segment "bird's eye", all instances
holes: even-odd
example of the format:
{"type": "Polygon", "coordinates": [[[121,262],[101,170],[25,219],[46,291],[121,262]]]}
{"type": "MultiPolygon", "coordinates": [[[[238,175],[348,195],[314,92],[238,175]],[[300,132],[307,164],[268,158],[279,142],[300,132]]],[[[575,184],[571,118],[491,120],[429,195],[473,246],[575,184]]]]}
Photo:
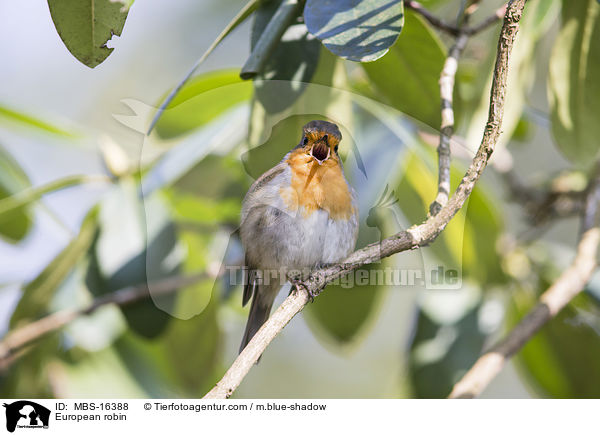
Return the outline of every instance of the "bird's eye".
{"type": "Polygon", "coordinates": [[[338,150],[339,144],[338,146],[337,144],[334,148],[334,150],[337,154],[338,150]]]}
{"type": "Polygon", "coordinates": [[[328,140],[328,136],[327,134],[322,137],[323,141],[327,142],[328,140]]]}
{"type": "Polygon", "coordinates": [[[307,145],[308,143],[308,139],[306,136],[303,141],[303,145],[307,145]]]}

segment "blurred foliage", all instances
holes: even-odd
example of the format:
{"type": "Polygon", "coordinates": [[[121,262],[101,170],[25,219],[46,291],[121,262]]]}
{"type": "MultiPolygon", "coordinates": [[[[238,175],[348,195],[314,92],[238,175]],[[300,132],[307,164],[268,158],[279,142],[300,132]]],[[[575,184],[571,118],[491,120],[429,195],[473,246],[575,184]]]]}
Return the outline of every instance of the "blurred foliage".
{"type": "MultiPolygon", "coordinates": [[[[556,22],[557,16],[560,10],[560,3],[555,1],[528,2],[520,25],[519,34],[511,54],[510,77],[507,84],[505,109],[502,124],[503,133],[500,137],[497,147],[505,146],[519,123],[530,91],[535,79],[535,51],[538,47],[539,41],[556,22]]],[[[472,113],[462,113],[461,116],[465,116],[468,127],[465,135],[468,148],[476,150],[480,143],[489,108],[489,90],[492,80],[493,64],[489,63],[490,69],[486,71],[488,81],[481,83],[485,86],[476,94],[478,102],[472,113]]],[[[475,73],[481,74],[480,67],[475,73]]]]}
{"type": "MultiPolygon", "coordinates": [[[[500,268],[500,261],[495,244],[502,230],[502,216],[494,205],[496,201],[492,192],[479,182],[473,191],[467,202],[448,225],[444,231],[436,240],[430,249],[446,268],[457,270],[463,279],[472,279],[490,286],[505,281],[504,275],[500,268]]],[[[434,169],[435,159],[433,153],[421,153],[420,155],[412,154],[406,157],[404,175],[395,191],[403,193],[398,198],[401,209],[411,222],[422,222],[426,217],[426,211],[431,200],[437,194],[437,175],[434,169]]],[[[451,168],[451,185],[457,185],[465,171],[454,164],[451,168]]]]}
{"type": "Polygon", "coordinates": [[[156,125],[156,132],[162,139],[171,139],[187,133],[208,123],[234,106],[247,100],[251,97],[252,87],[250,83],[241,81],[237,70],[222,70],[202,75],[187,83],[167,107],[156,125]]]}
{"type": "Polygon", "coordinates": [[[445,58],[445,49],[439,38],[421,17],[408,10],[405,16],[405,27],[402,34],[397,43],[393,45],[388,54],[377,61],[361,64],[378,93],[379,98],[399,110],[436,129],[440,127],[441,119],[439,107],[431,102],[440,100],[439,77],[445,58]],[[399,75],[403,80],[395,80],[399,75]]]}
{"type": "Polygon", "coordinates": [[[548,87],[552,121],[552,131],[559,148],[568,159],[580,164],[588,164],[597,157],[599,148],[598,139],[600,132],[600,102],[598,98],[600,87],[597,78],[600,74],[600,3],[592,0],[583,0],[573,4],[563,0],[562,17],[562,26],[553,49],[549,67],[548,87]]]}
{"type": "MultiPolygon", "coordinates": [[[[211,387],[230,363],[225,333],[231,334],[233,318],[243,322],[240,287],[220,267],[243,264],[244,258],[237,233],[242,199],[250,184],[301,141],[301,127],[311,119],[326,119],[338,124],[344,138],[339,149],[347,177],[360,193],[360,248],[424,220],[437,191],[437,159],[426,134],[440,125],[439,77],[450,40],[412,11],[403,12],[403,2],[374,0],[325,2],[306,0],[301,16],[294,17],[282,31],[281,41],[268,53],[262,70],[252,82],[240,80],[239,69],[214,70],[183,81],[164,99],[154,134],[146,137],[139,171],[117,143],[104,155],[109,173],[100,199],[90,207],[71,241],[24,286],[8,325],[11,331],[57,310],[87,307],[94,300],[113,297],[119,291],[147,285],[151,297],[129,304],[107,304],[26,348],[0,375],[0,395],[8,397],[200,397],[211,387]],[[197,281],[169,293],[155,293],[164,279],[199,275],[197,281]]],[[[359,348],[379,321],[393,290],[419,291],[418,298],[409,300],[411,316],[396,321],[412,331],[401,343],[386,342],[387,348],[402,349],[396,357],[415,397],[443,397],[476,359],[488,339],[501,329],[510,327],[532,307],[539,293],[551,283],[556,261],[537,269],[535,250],[529,250],[493,179],[479,181],[468,201],[433,244],[409,259],[409,253],[363,267],[352,276],[331,285],[304,313],[311,332],[326,349],[347,355],[359,348]],[[422,271],[427,290],[419,283],[404,285],[358,280],[381,275],[385,269],[422,271]],[[499,287],[506,298],[495,300],[499,287]]],[[[562,23],[550,59],[548,85],[552,130],[558,149],[574,163],[590,162],[597,156],[598,83],[598,2],[562,2],[562,23]]],[[[580,295],[517,354],[520,375],[543,397],[600,397],[598,303],[591,292],[580,295]]],[[[528,110],[531,88],[546,67],[543,47],[550,46],[561,2],[528,2],[512,57],[501,141],[530,142],[528,110]]],[[[451,191],[460,183],[469,149],[478,145],[487,114],[497,35],[490,31],[473,37],[459,64],[455,93],[458,151],[451,168],[451,191]]],[[[122,31],[132,1],[95,0],[91,3],[49,0],[50,12],[61,39],[76,58],[92,69],[113,51],[105,43],[122,31]]],[[[0,236],[15,249],[22,247],[35,224],[41,198],[55,191],[88,182],[88,176],[73,176],[38,185],[4,147],[0,147],[0,236]]],[[[254,18],[248,42],[252,50],[282,2],[250,0],[239,11],[195,65],[190,76],[227,35],[250,16],[254,18]]],[[[35,132],[38,137],[97,143],[93,131],[81,138],[64,128],[0,105],[0,124],[35,132]]],[[[134,123],[137,131],[145,131],[154,108],[128,100],[136,116],[114,116],[134,123]]],[[[431,0],[422,3],[451,23],[460,3],[431,0]]]]}
{"type": "MultiPolygon", "coordinates": [[[[291,105],[302,93],[315,74],[317,67],[321,50],[321,43],[310,34],[304,24],[294,24],[289,26],[261,72],[254,80],[256,97],[268,113],[274,113],[285,109],[291,105]],[[269,85],[274,81],[281,81],[276,92],[272,92],[273,88],[269,85]]],[[[255,47],[266,27],[283,0],[265,2],[256,13],[251,32],[251,51],[255,47]]]]}
{"type": "Polygon", "coordinates": [[[482,329],[479,314],[481,307],[481,296],[475,291],[475,295],[469,294],[466,298],[459,293],[473,293],[469,288],[453,294],[440,294],[430,290],[425,297],[427,301],[419,304],[415,329],[411,343],[409,369],[415,397],[420,398],[446,398],[453,386],[475,362],[481,353],[488,333],[482,329]],[[448,318],[448,312],[453,312],[452,318],[448,318]]]}
{"type": "MultiPolygon", "coordinates": [[[[517,357],[518,366],[525,377],[541,396],[556,398],[598,398],[600,394],[600,334],[600,308],[593,302],[588,294],[583,293],[578,296],[554,318],[547,323],[523,348],[517,357]]],[[[509,315],[509,324],[514,324],[528,312],[537,302],[537,296],[552,283],[542,278],[539,284],[540,291],[536,292],[521,288],[513,294],[509,315]]]]}
{"type": "Polygon", "coordinates": [[[49,123],[43,120],[28,114],[0,105],[0,123],[5,124],[15,124],[24,127],[25,130],[38,131],[44,133],[50,133],[70,138],[76,137],[75,133],[66,130],[58,126],[49,123]]]}
{"type": "Polygon", "coordinates": [[[48,307],[57,289],[65,280],[82,256],[86,254],[92,245],[98,223],[97,216],[97,209],[93,208],[83,222],[79,234],[74,239],[53,261],[44,268],[38,276],[23,288],[23,293],[11,317],[11,327],[18,327],[38,318],[47,312],[48,307]]]}
{"type": "MultiPolygon", "coordinates": [[[[16,161],[0,145],[0,210],[5,203],[15,194],[29,187],[29,181],[27,176],[16,161]]],[[[11,243],[15,243],[23,239],[31,227],[32,223],[28,211],[24,208],[13,208],[9,211],[3,213],[0,211],[0,235],[6,240],[11,243]]]]}

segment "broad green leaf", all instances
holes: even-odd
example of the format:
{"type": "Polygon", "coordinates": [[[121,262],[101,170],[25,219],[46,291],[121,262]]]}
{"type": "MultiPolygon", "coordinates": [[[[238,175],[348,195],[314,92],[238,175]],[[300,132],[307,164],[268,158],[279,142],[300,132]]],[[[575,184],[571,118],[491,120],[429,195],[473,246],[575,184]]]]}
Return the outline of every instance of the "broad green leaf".
{"type": "Polygon", "coordinates": [[[575,2],[563,1],[562,14],[562,26],[555,43],[550,60],[548,82],[548,96],[551,108],[552,131],[558,148],[569,160],[582,164],[588,164],[595,160],[600,146],[598,139],[600,135],[600,84],[598,80],[600,76],[600,4],[593,0],[580,0],[575,2]]]}
{"type": "Polygon", "coordinates": [[[463,289],[454,291],[450,290],[443,292],[427,292],[424,302],[419,304],[415,330],[410,346],[409,374],[416,398],[446,398],[453,386],[478,358],[482,350],[487,333],[481,329],[479,314],[481,303],[480,292],[463,289]],[[452,319],[448,316],[448,312],[456,312],[452,319]]]}
{"type": "Polygon", "coordinates": [[[221,334],[216,321],[216,311],[217,303],[213,302],[203,314],[188,320],[172,319],[165,331],[153,340],[148,340],[128,332],[121,337],[110,347],[94,352],[85,352],[78,348],[71,349],[55,369],[61,374],[61,389],[68,397],[109,397],[117,395],[122,398],[201,397],[217,380],[215,374],[221,350],[221,334]]]}
{"type": "MultiPolygon", "coordinates": [[[[311,35],[304,24],[292,24],[286,31],[267,61],[260,74],[254,79],[255,95],[269,113],[278,112],[290,106],[304,91],[307,82],[310,82],[316,70],[321,50],[321,45],[318,39],[311,35]],[[263,82],[267,80],[272,81],[281,81],[280,86],[274,87],[263,82]]],[[[270,20],[273,16],[283,0],[266,2],[256,12],[251,35],[251,48],[253,49],[270,20]]]]}
{"type": "MultiPolygon", "coordinates": [[[[521,118],[528,93],[531,89],[535,79],[535,64],[538,42],[555,23],[560,7],[557,1],[536,1],[527,3],[520,26],[519,32],[511,57],[508,81],[505,99],[506,103],[502,123],[502,133],[496,146],[501,147],[506,145],[510,139],[521,118]]],[[[473,151],[477,149],[480,144],[489,110],[489,91],[491,87],[493,71],[490,71],[487,83],[482,90],[478,90],[479,102],[471,118],[467,120],[468,129],[465,136],[468,147],[473,151]]],[[[476,74],[481,70],[475,70],[476,74]]]]}
{"type": "Polygon", "coordinates": [[[67,137],[76,137],[75,133],[70,132],[65,130],[60,127],[51,124],[45,121],[25,113],[0,105],[0,122],[5,123],[11,123],[23,126],[30,129],[40,130],[41,131],[67,137]]]}
{"type": "Polygon", "coordinates": [[[167,107],[170,106],[172,101],[196,71],[199,67],[214,50],[234,29],[245,21],[258,7],[263,0],[249,0],[246,4],[228,24],[199,59],[197,61],[183,79],[170,93],[161,104],[151,123],[147,133],[149,135],[167,107]]]}
{"type": "Polygon", "coordinates": [[[99,221],[99,233],[94,245],[86,280],[87,287],[95,296],[107,294],[131,286],[149,284],[151,298],[139,303],[123,307],[122,310],[129,325],[134,331],[146,337],[154,337],[164,330],[170,318],[174,302],[174,295],[152,296],[152,283],[176,273],[180,263],[176,250],[175,230],[162,201],[156,195],[141,202],[133,178],[123,178],[105,198],[100,204],[99,221]]]}
{"type": "Polygon", "coordinates": [[[120,0],[91,0],[87,1],[75,0],[48,0],[49,9],[56,29],[66,47],[77,60],[89,67],[94,68],[105,60],[114,49],[106,47],[108,42],[114,35],[120,36],[128,13],[131,2],[120,0]]]}
{"type": "Polygon", "coordinates": [[[218,322],[218,315],[219,299],[214,295],[202,313],[187,320],[173,318],[162,338],[162,343],[170,365],[174,371],[178,381],[178,387],[184,397],[195,398],[203,396],[219,379],[222,374],[218,372],[221,354],[224,347],[222,334],[218,322]]]}
{"type": "MultiPolygon", "coordinates": [[[[548,322],[536,335],[528,341],[516,357],[519,371],[533,388],[543,396],[554,398],[600,398],[600,326],[600,311],[587,293],[581,293],[553,319],[548,322]]],[[[523,289],[513,293],[513,303],[509,312],[511,324],[514,324],[521,318],[535,305],[537,296],[532,292],[523,289]]],[[[549,284],[546,280],[542,280],[540,287],[546,288],[549,284]]]]}
{"type": "MultiPolygon", "coordinates": [[[[15,160],[0,145],[0,207],[6,201],[11,201],[12,196],[28,188],[30,184],[26,175],[15,160]]],[[[17,208],[4,213],[0,212],[0,236],[9,242],[15,243],[23,239],[30,229],[32,224],[31,218],[26,210],[22,208],[17,208]]]]}
{"type": "Polygon", "coordinates": [[[57,288],[65,279],[79,260],[88,252],[94,240],[98,224],[98,208],[93,208],[84,219],[79,233],[71,243],[53,260],[44,269],[36,278],[24,287],[22,296],[11,318],[11,329],[23,324],[28,323],[44,314],[57,288]]]}
{"type": "Polygon", "coordinates": [[[157,134],[164,139],[170,139],[189,132],[205,125],[236,105],[249,100],[252,93],[252,84],[241,80],[237,70],[221,70],[200,75],[185,85],[165,110],[156,125],[157,134]]]}
{"type": "Polygon", "coordinates": [[[63,361],[58,362],[54,370],[61,374],[61,390],[67,397],[80,398],[88,397],[105,398],[113,397],[128,398],[169,397],[173,378],[170,375],[164,355],[156,351],[152,341],[146,340],[144,344],[134,334],[126,333],[117,340],[113,345],[95,352],[86,352],[79,348],[70,349],[63,361]]]}
{"type": "Polygon", "coordinates": [[[374,62],[361,64],[378,93],[381,99],[397,109],[434,128],[439,130],[441,121],[439,105],[440,98],[439,81],[445,58],[445,49],[439,38],[421,17],[408,10],[405,16],[405,24],[402,35],[386,56],[374,62]]]}
{"type": "Polygon", "coordinates": [[[356,271],[340,279],[340,284],[334,283],[328,285],[322,294],[304,309],[305,318],[312,331],[323,343],[346,347],[351,344],[355,344],[359,339],[365,337],[366,333],[374,323],[386,286],[371,282],[371,278],[381,274],[386,262],[363,267],[356,271]],[[362,279],[366,284],[358,284],[362,279]]]}
{"type": "Polygon", "coordinates": [[[404,17],[402,0],[393,1],[385,0],[339,0],[334,2],[317,0],[307,0],[304,10],[304,19],[309,32],[321,40],[325,47],[338,56],[353,61],[366,62],[373,61],[385,55],[389,49],[396,41],[403,26],[404,17]]]}

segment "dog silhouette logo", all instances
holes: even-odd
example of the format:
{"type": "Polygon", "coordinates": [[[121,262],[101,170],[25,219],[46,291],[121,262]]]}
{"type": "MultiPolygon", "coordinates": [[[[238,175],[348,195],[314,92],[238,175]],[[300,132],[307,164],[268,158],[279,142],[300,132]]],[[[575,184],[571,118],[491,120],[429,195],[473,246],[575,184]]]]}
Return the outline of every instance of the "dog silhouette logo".
{"type": "Polygon", "coordinates": [[[6,416],[6,427],[9,432],[14,432],[16,428],[48,428],[51,411],[43,406],[31,401],[22,400],[8,404],[4,404],[6,416]]]}

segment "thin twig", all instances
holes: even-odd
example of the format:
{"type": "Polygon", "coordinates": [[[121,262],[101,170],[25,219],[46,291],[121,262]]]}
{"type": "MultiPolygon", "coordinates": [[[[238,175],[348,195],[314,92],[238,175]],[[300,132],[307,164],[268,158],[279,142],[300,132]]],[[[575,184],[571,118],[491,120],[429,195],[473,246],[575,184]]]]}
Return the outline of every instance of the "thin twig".
{"type": "MultiPolygon", "coordinates": [[[[436,16],[426,9],[423,5],[416,1],[409,0],[405,0],[405,7],[419,14],[433,26],[442,31],[456,37],[461,33],[461,29],[457,26],[446,22],[436,16]]],[[[480,33],[503,18],[506,11],[507,4],[496,10],[493,14],[486,18],[480,23],[472,27],[464,27],[462,30],[466,35],[471,36],[480,33]]]]}
{"type": "Polygon", "coordinates": [[[424,18],[432,25],[440,30],[441,30],[454,36],[458,35],[459,31],[458,27],[449,23],[448,23],[437,17],[427,10],[423,5],[416,1],[406,0],[404,3],[405,8],[412,10],[419,14],[424,18]]]}
{"type": "Polygon", "coordinates": [[[292,292],[252,339],[213,389],[206,394],[205,398],[228,398],[233,393],[270,343],[290,321],[309,302],[308,291],[317,294],[330,282],[365,264],[369,264],[396,253],[421,247],[433,242],[464,204],[484,170],[493,151],[501,131],[510,53],[516,36],[525,0],[514,0],[509,3],[508,11],[500,35],[490,97],[490,109],[481,144],[467,171],[452,197],[436,216],[431,216],[423,223],[354,252],[342,264],[332,265],[315,271],[302,284],[306,291],[296,291],[292,292]]]}
{"type": "Polygon", "coordinates": [[[578,216],[583,212],[585,200],[586,192],[579,190],[561,190],[552,188],[547,190],[528,186],[521,182],[513,168],[506,170],[498,171],[504,182],[510,195],[509,199],[520,204],[527,215],[531,226],[538,227],[554,219],[578,216]]]}
{"type": "Polygon", "coordinates": [[[587,193],[586,204],[582,219],[582,234],[578,244],[576,256],[569,268],[564,271],[554,284],[540,296],[538,303],[504,339],[479,358],[471,368],[453,388],[449,398],[472,398],[479,395],[503,368],[508,359],[519,351],[537,332],[578,294],[583,290],[597,266],[597,254],[600,243],[599,211],[600,197],[600,174],[597,172],[591,183],[587,193]]]}
{"type": "MultiPolygon", "coordinates": [[[[429,214],[436,215],[440,210],[447,203],[450,192],[450,172],[451,160],[450,141],[454,132],[454,121],[453,98],[455,79],[458,66],[458,60],[468,41],[468,37],[461,26],[457,39],[450,49],[442,70],[439,81],[441,102],[441,123],[439,143],[437,150],[438,156],[438,192],[436,197],[429,207],[429,214]]],[[[461,25],[465,27],[468,22],[470,14],[466,12],[461,25]]]]}
{"type": "Polygon", "coordinates": [[[501,7],[497,9],[494,13],[482,21],[482,22],[475,26],[465,29],[465,33],[469,35],[473,35],[481,32],[497,22],[503,18],[505,14],[507,9],[507,5],[506,4],[501,7]]]}
{"type": "Polygon", "coordinates": [[[106,304],[114,304],[122,306],[131,304],[151,296],[158,296],[171,293],[209,277],[208,273],[203,272],[192,275],[168,277],[153,283],[124,288],[95,299],[88,305],[82,308],[62,310],[51,314],[8,333],[0,342],[0,368],[9,365],[8,361],[12,361],[15,353],[37,340],[62,328],[81,316],[90,314],[106,304]]]}

